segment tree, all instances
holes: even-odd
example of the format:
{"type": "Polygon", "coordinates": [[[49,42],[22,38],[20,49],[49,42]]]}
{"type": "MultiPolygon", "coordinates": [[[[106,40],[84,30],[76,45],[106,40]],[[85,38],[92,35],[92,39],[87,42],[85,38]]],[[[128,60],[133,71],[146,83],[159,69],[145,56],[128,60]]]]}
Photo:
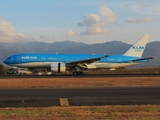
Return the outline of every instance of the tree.
{"type": "Polygon", "coordinates": [[[2,65],[0,65],[0,74],[3,74],[4,66],[2,65]]]}
{"type": "Polygon", "coordinates": [[[0,65],[0,75],[2,75],[7,74],[8,68],[2,65],[0,65]]]}

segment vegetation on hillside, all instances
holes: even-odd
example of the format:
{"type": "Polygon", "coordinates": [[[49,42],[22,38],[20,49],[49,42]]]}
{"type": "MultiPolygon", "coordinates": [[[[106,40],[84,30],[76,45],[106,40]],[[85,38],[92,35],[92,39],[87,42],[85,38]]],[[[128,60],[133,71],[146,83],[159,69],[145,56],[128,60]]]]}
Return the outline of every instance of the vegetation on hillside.
{"type": "Polygon", "coordinates": [[[7,74],[8,68],[0,64],[0,75],[4,75],[7,74]]]}

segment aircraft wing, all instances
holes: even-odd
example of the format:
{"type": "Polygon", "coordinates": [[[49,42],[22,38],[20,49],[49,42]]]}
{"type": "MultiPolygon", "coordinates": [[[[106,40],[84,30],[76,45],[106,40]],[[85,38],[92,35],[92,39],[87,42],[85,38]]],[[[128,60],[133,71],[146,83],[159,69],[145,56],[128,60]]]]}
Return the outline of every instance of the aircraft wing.
{"type": "Polygon", "coordinates": [[[96,57],[84,59],[79,60],[75,61],[65,62],[68,64],[74,64],[77,65],[75,64],[88,63],[92,63],[96,61],[103,59],[102,58],[110,56],[111,55],[103,55],[105,56],[96,57]]]}
{"type": "Polygon", "coordinates": [[[144,58],[140,58],[132,60],[130,61],[133,62],[138,62],[143,60],[147,60],[154,59],[154,57],[148,57],[144,58]]]}

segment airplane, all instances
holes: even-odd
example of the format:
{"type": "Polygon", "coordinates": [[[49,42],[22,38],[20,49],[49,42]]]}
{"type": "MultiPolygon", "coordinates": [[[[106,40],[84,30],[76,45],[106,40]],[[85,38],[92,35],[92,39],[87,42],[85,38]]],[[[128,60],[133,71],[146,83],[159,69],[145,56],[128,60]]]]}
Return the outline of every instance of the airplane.
{"type": "Polygon", "coordinates": [[[144,34],[127,52],[121,55],[109,54],[110,55],[104,54],[56,54],[44,54],[30,53],[26,53],[13,55],[4,60],[3,62],[8,65],[11,66],[22,68],[34,69],[39,68],[44,68],[51,71],[51,72],[58,73],[65,73],[68,71],[73,73],[73,75],[83,74],[83,71],[89,69],[107,69],[114,70],[118,68],[122,68],[128,66],[149,62],[150,59],[153,59],[153,57],[141,57],[145,49],[147,41],[148,41],[150,34],[144,34]]]}

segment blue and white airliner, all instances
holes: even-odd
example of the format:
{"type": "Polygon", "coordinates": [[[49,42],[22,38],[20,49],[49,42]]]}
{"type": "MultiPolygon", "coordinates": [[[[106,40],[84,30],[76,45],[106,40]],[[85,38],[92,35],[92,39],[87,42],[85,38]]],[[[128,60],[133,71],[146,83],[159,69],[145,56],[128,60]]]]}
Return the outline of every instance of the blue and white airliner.
{"type": "Polygon", "coordinates": [[[148,34],[144,34],[127,52],[122,55],[118,55],[110,54],[112,55],[102,54],[45,54],[29,53],[19,54],[13,55],[4,60],[4,63],[10,66],[21,68],[35,69],[38,68],[46,68],[46,69],[51,71],[52,72],[57,73],[73,72],[73,74],[83,74],[83,71],[89,69],[108,69],[113,70],[117,68],[122,68],[124,67],[147,62],[151,59],[153,59],[153,57],[141,57],[144,51],[145,47],[150,35],[148,34]]]}

